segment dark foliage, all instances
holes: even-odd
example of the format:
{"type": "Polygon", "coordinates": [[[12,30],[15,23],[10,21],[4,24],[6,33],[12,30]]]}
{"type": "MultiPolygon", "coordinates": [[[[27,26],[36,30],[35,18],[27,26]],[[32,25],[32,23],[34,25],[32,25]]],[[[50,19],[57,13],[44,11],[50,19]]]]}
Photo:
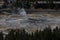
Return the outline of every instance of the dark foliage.
{"type": "Polygon", "coordinates": [[[3,38],[3,34],[4,33],[0,32],[0,40],[1,40],[5,39],[3,38]]]}
{"type": "Polygon", "coordinates": [[[16,0],[16,2],[12,2],[12,1],[9,3],[8,0],[2,0],[4,1],[4,5],[1,7],[5,8],[8,7],[9,4],[13,4],[10,6],[13,7],[23,7],[28,9],[29,8],[33,8],[34,7],[36,9],[40,8],[45,9],[60,9],[60,3],[53,3],[53,1],[57,1],[55,2],[59,1],[60,1],[60,0],[16,0]],[[46,3],[38,3],[38,1],[46,1],[46,3]],[[33,5],[33,7],[30,6],[33,5]],[[35,2],[36,2],[36,3],[35,4],[35,2]]]}
{"type": "Polygon", "coordinates": [[[3,34],[4,33],[0,32],[0,40],[60,40],[60,28],[56,27],[55,29],[51,30],[51,28],[49,26],[47,29],[46,27],[43,31],[39,30],[41,31],[37,30],[35,32],[29,33],[24,30],[12,30],[8,33],[9,34],[5,36],[5,37],[4,39],[3,34]]]}

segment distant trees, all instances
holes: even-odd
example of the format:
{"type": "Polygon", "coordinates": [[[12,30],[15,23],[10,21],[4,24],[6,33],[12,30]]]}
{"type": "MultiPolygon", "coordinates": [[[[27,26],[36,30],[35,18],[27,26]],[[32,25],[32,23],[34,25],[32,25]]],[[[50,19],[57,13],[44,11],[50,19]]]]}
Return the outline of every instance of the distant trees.
{"type": "Polygon", "coordinates": [[[15,8],[19,7],[23,7],[22,6],[25,8],[32,8],[31,6],[32,4],[34,8],[38,8],[49,9],[60,9],[60,4],[54,4],[53,1],[60,1],[60,0],[16,0],[16,2],[11,1],[11,3],[9,4],[8,0],[3,0],[4,2],[4,6],[3,4],[2,8],[7,8],[8,5],[12,5],[10,6],[13,7],[17,7],[15,8]],[[45,1],[47,3],[38,3],[38,1],[45,1]]]}
{"type": "Polygon", "coordinates": [[[25,8],[29,9],[31,6],[30,2],[26,2],[24,5],[24,9],[25,8]]]}
{"type": "Polygon", "coordinates": [[[48,7],[51,9],[55,8],[54,7],[53,0],[49,0],[48,3],[48,7]]]}
{"type": "Polygon", "coordinates": [[[38,3],[36,0],[36,3],[34,7],[37,8],[49,9],[54,9],[54,6],[55,8],[53,1],[55,0],[37,0],[40,1],[44,1],[42,3],[38,3]],[[45,2],[47,3],[44,3],[45,2]]]}

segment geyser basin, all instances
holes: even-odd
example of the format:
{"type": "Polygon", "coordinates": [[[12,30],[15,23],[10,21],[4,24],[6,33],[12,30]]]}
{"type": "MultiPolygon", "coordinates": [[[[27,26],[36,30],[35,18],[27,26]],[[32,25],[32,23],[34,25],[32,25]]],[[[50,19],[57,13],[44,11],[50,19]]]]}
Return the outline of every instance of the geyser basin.
{"type": "Polygon", "coordinates": [[[14,17],[14,18],[2,19],[0,21],[0,26],[5,27],[14,28],[12,29],[17,28],[29,28],[27,29],[32,28],[44,28],[49,26],[47,25],[49,25],[53,28],[58,25],[59,27],[60,25],[59,26],[60,22],[60,18],[47,18],[49,17],[43,18],[45,17],[41,18],[29,18],[31,19],[27,18],[29,19],[22,18],[18,18],[14,17]],[[52,27],[52,26],[53,26],[54,27],[52,27]]]}
{"type": "MultiPolygon", "coordinates": [[[[17,29],[21,28],[30,29],[42,29],[49,26],[47,25],[49,25],[53,28],[57,26],[57,25],[60,26],[60,17],[55,17],[57,18],[53,17],[54,18],[46,17],[37,17],[39,18],[28,17],[28,16],[23,8],[22,9],[18,8],[18,15],[13,14],[13,15],[8,16],[4,17],[6,16],[2,17],[0,15],[0,27],[2,27],[3,29],[3,27],[15,29],[17,28],[17,29]]],[[[40,15],[40,14],[39,13],[39,15],[40,15]]],[[[37,14],[37,16],[38,16],[38,15],[37,14]]],[[[42,16],[42,15],[41,14],[41,16],[42,16]]]]}

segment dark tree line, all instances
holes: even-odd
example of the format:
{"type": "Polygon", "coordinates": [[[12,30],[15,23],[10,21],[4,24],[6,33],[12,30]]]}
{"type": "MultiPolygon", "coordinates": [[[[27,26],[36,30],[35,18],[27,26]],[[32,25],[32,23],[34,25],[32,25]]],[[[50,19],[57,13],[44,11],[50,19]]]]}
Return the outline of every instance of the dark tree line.
{"type": "Polygon", "coordinates": [[[45,28],[45,29],[41,31],[42,30],[36,30],[35,32],[29,33],[24,30],[13,30],[9,31],[8,35],[6,35],[4,39],[3,34],[4,33],[0,32],[0,40],[60,40],[60,28],[56,27],[56,28],[52,30],[51,28],[45,28]]]}
{"type": "Polygon", "coordinates": [[[6,6],[11,4],[11,7],[20,7],[29,8],[27,9],[32,8],[31,6],[32,4],[35,9],[39,8],[48,9],[60,9],[60,3],[58,3],[54,4],[53,1],[57,1],[55,2],[59,1],[60,1],[60,0],[16,0],[16,2],[11,1],[9,4],[8,0],[4,0],[4,6],[3,4],[2,8],[7,8],[9,6],[6,6]],[[46,3],[38,3],[38,1],[46,1],[46,3]],[[34,5],[34,3],[35,3],[35,4],[34,5]]]}

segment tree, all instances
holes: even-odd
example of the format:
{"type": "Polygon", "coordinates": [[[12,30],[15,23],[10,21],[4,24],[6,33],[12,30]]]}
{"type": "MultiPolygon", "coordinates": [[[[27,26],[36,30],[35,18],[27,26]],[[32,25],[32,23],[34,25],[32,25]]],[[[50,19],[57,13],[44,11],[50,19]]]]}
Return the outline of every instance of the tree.
{"type": "Polygon", "coordinates": [[[0,32],[0,40],[1,40],[5,39],[3,38],[3,34],[4,33],[0,32]]]}
{"type": "Polygon", "coordinates": [[[7,38],[6,40],[16,40],[15,35],[15,34],[14,30],[12,30],[8,33],[7,38]]]}
{"type": "Polygon", "coordinates": [[[54,30],[53,28],[53,39],[56,40],[60,40],[60,31],[58,27],[57,26],[54,30]]]}
{"type": "Polygon", "coordinates": [[[52,40],[52,34],[50,26],[49,27],[44,29],[43,34],[45,35],[42,37],[46,40],[52,40]]]}

